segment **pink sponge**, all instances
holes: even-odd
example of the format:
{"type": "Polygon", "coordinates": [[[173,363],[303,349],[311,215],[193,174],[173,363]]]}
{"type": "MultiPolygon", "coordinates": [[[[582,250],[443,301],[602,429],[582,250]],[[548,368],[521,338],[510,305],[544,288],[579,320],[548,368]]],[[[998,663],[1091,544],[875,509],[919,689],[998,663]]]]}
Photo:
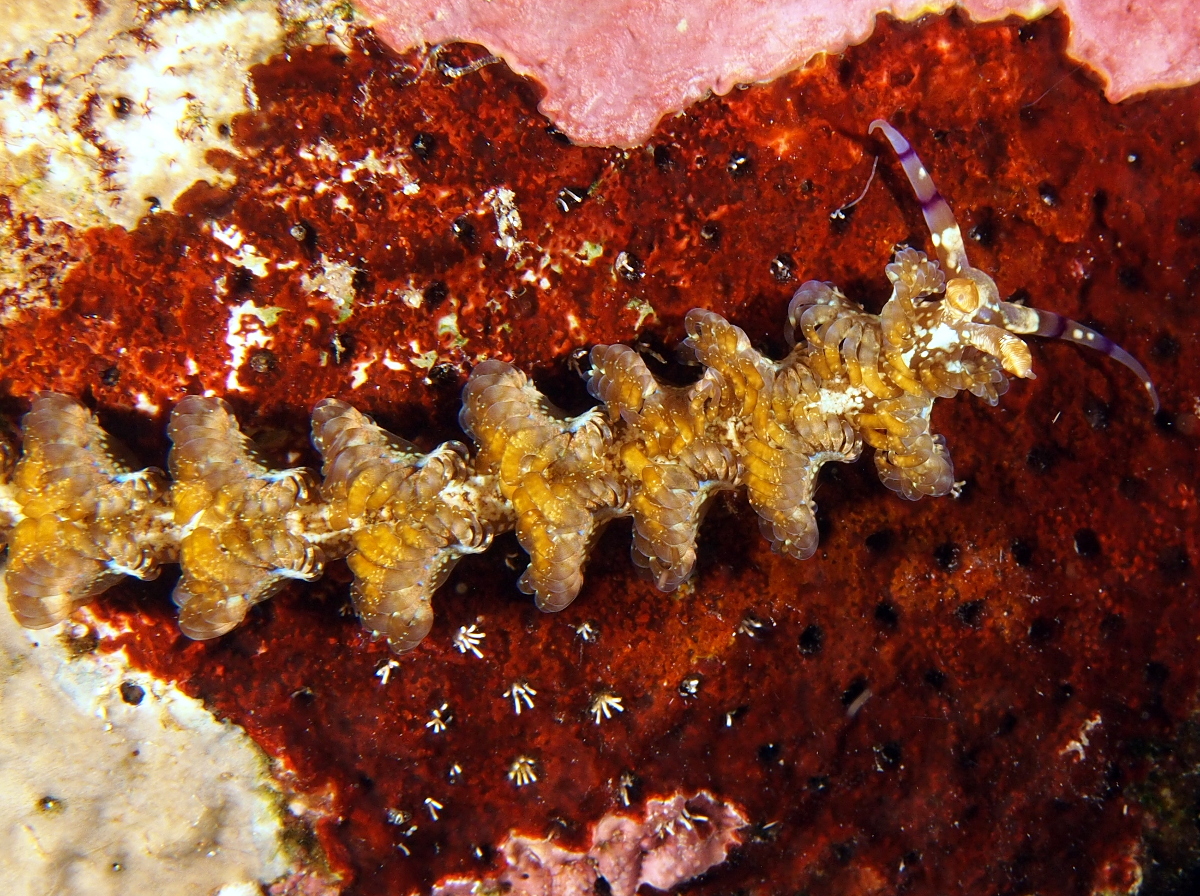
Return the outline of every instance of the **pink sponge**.
{"type": "MultiPolygon", "coordinates": [[[[747,818],[734,806],[719,801],[704,790],[690,796],[678,794],[662,799],[648,799],[640,820],[623,815],[606,815],[593,828],[590,847],[585,853],[566,849],[547,839],[536,839],[514,834],[507,838],[499,849],[506,865],[496,882],[511,896],[594,896],[598,879],[603,878],[613,896],[635,896],[642,883],[666,892],[724,862],[730,848],[740,843],[736,832],[747,824],[747,818]]],[[[434,888],[434,896],[464,896],[490,890],[474,880],[452,879],[434,888]]]]}
{"type": "MultiPolygon", "coordinates": [[[[755,0],[501,0],[358,0],[382,37],[396,49],[460,40],[483,44],[518,73],[537,79],[547,90],[539,109],[578,144],[633,146],[646,140],[663,115],[682,110],[709,92],[725,94],[738,84],[767,80],[802,65],[820,53],[837,53],[869,38],[877,15],[885,12],[907,21],[954,5],[946,0],[779,0],[769,3],[755,0]]],[[[975,0],[962,0],[961,6],[977,21],[994,21],[1013,14],[1034,18],[1060,5],[1072,22],[1069,52],[1098,71],[1113,102],[1150,89],[1183,86],[1200,81],[1200,16],[1195,15],[1195,0],[975,0]]]]}

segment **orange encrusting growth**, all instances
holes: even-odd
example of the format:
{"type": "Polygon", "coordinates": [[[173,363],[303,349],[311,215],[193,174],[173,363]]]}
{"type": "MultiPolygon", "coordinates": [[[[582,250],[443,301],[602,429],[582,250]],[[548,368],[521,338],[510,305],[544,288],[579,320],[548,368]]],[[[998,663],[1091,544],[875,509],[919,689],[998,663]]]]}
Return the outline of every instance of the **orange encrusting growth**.
{"type": "MultiPolygon", "coordinates": [[[[322,483],[306,469],[272,470],[263,463],[221,399],[190,396],[174,409],[169,428],[171,485],[155,468],[134,472],[86,409],[66,395],[40,394],[23,422],[24,453],[13,469],[10,450],[0,440],[0,545],[10,543],[6,578],[12,611],[28,627],[49,626],[126,574],[149,578],[165,563],[179,561],[183,571],[175,592],[182,630],[193,638],[212,638],[232,628],[288,579],[315,580],[330,560],[345,557],[354,576],[353,602],[365,626],[400,652],[416,647],[432,627],[432,597],[461,556],[486,550],[495,535],[512,529],[531,559],[518,584],[544,610],[561,610],[579,595],[588,552],[602,527],[615,517],[633,517],[633,558],[664,592],[674,590],[695,571],[697,534],[707,500],[717,491],[744,487],[772,548],[801,560],[814,554],[818,539],[813,492],[824,463],[854,461],[868,444],[884,485],[908,499],[948,494],[954,473],[944,440],[929,428],[933,402],[967,389],[993,406],[1008,385],[1005,373],[1032,378],[1030,350],[1017,334],[1063,328],[1064,318],[1003,302],[991,277],[969,266],[954,217],[929,181],[921,197],[943,264],[907,247],[885,268],[893,293],[879,315],[869,314],[830,284],[812,281],[799,287],[788,308],[789,355],[777,363],[754,350],[744,332],[714,313],[695,308],[686,315],[684,346],[705,369],[694,384],[680,387],[661,384],[634,350],[618,344],[593,347],[588,389],[601,404],[574,418],[551,405],[522,373],[503,361],[483,361],[464,388],[460,423],[478,447],[474,457],[457,441],[423,454],[341,400],[324,400],[313,410],[313,443],[323,456],[322,483]]],[[[908,169],[924,171],[903,138],[883,124],[908,169]]],[[[1096,345],[1136,371],[1155,396],[1143,369],[1117,346],[1096,345]]]]}

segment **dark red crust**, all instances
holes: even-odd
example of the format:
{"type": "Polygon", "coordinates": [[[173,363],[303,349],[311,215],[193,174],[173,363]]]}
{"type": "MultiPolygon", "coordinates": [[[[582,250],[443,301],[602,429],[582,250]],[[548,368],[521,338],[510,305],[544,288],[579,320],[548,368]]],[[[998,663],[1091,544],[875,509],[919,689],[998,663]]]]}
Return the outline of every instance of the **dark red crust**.
{"type": "Polygon", "coordinates": [[[574,313],[589,344],[633,340],[639,296],[655,308],[644,337],[662,355],[682,336],[682,314],[697,304],[723,314],[776,354],[788,296],[806,278],[830,279],[876,311],[888,291],[882,272],[895,241],[924,245],[924,227],[897,166],[884,157],[873,190],[840,222],[828,215],[860,193],[879,145],[864,135],[872,118],[889,118],[918,147],[966,230],[973,263],[1034,304],[1091,324],[1146,361],[1165,404],[1156,420],[1127,371],[1061,343],[1034,346],[1035,383],[1016,385],[995,410],[964,397],[936,411],[966,486],[961,500],[901,502],[880,486],[868,464],[829,470],[820,493],[822,547],[805,563],[770,555],[744,502],[719,500],[703,527],[695,593],[665,598],[630,570],[627,528],[614,526],[596,550],[581,597],[562,614],[542,615],[512,585],[524,561],[515,544],[463,562],[441,593],[432,635],[380,686],[387,646],[368,643],[346,606],[346,571],[335,566],[318,586],[288,589],[225,639],[199,645],[178,635],[167,581],[122,587],[95,611],[131,632],[110,642],[239,724],[294,771],[299,788],[331,794],[321,841],[361,894],[401,892],[488,865],[488,849],[513,828],[581,845],[588,824],[616,807],[621,773],[635,773],[634,797],[704,788],[746,807],[761,829],[695,892],[1079,893],[1129,883],[1143,828],[1140,780],[1196,700],[1197,423],[1193,401],[1200,260],[1200,89],[1171,92],[1111,107],[1092,78],[1063,56],[1064,21],[976,27],[950,17],[912,26],[882,24],[870,42],[807,72],[709,102],[663,125],[645,152],[566,147],[534,111],[537,89],[494,65],[450,83],[366,40],[347,56],[325,48],[294,53],[255,72],[262,112],[239,121],[238,189],[227,195],[197,186],[174,214],[156,214],[135,231],[91,230],[59,293],[59,309],[0,331],[0,402],[14,414],[38,388],[83,395],[145,462],[162,462],[164,421],[133,410],[138,391],[166,411],[183,393],[224,383],[226,308],[211,297],[221,275],[239,290],[227,300],[285,307],[283,350],[240,372],[250,391],[229,398],[275,460],[305,443],[309,406],[328,394],[344,398],[426,448],[452,435],[465,364],[422,373],[373,370],[373,382],[351,392],[347,365],[317,365],[336,334],[355,360],[414,337],[432,345],[439,315],[384,296],[411,277],[433,303],[441,292],[478,308],[458,316],[468,350],[512,360],[567,409],[585,405],[582,383],[569,371],[574,313]],[[410,144],[419,131],[435,137],[427,159],[406,161],[424,187],[415,197],[393,196],[390,185],[352,187],[349,215],[301,190],[302,215],[285,215],[262,197],[306,166],[295,152],[323,136],[350,157],[410,144]],[[552,276],[553,290],[520,292],[487,214],[467,214],[476,240],[458,237],[450,224],[498,182],[517,192],[526,234],[572,247],[602,230],[606,253],[594,264],[552,276]],[[323,251],[362,267],[363,303],[339,326],[330,305],[304,295],[298,277],[323,251]],[[264,255],[301,266],[257,281],[211,260],[210,218],[239,227],[264,255]],[[621,695],[626,711],[597,728],[586,709],[599,690],[621,695]],[[486,631],[483,661],[452,649],[453,633],[471,623],[486,631]],[[537,758],[539,783],[517,790],[504,775],[514,757],[537,758]],[[537,688],[536,708],[516,716],[502,692],[517,680],[537,688]],[[554,204],[560,190],[599,182],[597,193],[564,214],[554,204]],[[407,839],[387,821],[386,808],[409,810],[420,829],[407,839]],[[455,719],[441,735],[423,726],[444,701],[455,719]],[[642,277],[612,276],[619,251],[636,257],[642,277]],[[584,644],[572,628],[590,619],[601,636],[584,644]],[[677,689],[692,674],[702,679],[695,700],[677,689]],[[422,803],[429,796],[446,807],[434,824],[422,803]],[[288,233],[301,216],[316,240],[288,233]],[[181,375],[189,351],[203,373],[181,375]],[[370,78],[372,103],[355,102],[370,78]]]}

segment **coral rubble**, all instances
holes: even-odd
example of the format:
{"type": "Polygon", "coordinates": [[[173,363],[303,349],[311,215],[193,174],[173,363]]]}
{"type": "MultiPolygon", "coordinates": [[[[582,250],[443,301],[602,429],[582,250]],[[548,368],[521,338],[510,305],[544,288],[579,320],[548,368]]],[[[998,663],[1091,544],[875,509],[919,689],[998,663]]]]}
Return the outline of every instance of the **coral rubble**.
{"type": "Polygon", "coordinates": [[[605,816],[593,826],[588,850],[575,852],[548,839],[532,838],[513,832],[499,847],[506,866],[493,880],[454,879],[434,887],[432,896],[468,896],[497,885],[515,896],[589,896],[603,889],[615,896],[635,896],[643,884],[668,892],[724,861],[731,847],[739,844],[739,831],[747,826],[748,819],[735,807],[704,791],[690,795],[676,794],[666,798],[648,800],[639,820],[621,812],[605,816]]]}

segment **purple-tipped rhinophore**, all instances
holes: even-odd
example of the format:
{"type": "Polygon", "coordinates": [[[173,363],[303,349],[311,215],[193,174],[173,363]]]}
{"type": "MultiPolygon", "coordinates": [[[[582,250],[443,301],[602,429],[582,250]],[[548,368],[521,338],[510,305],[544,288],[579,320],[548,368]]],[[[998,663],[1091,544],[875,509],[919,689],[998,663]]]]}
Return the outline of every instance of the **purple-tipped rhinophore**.
{"type": "Polygon", "coordinates": [[[939,259],[948,275],[960,275],[969,265],[960,228],[948,204],[938,191],[925,166],[904,136],[884,120],[874,120],[869,127],[870,133],[881,130],[895,151],[919,201],[939,259]]]}

